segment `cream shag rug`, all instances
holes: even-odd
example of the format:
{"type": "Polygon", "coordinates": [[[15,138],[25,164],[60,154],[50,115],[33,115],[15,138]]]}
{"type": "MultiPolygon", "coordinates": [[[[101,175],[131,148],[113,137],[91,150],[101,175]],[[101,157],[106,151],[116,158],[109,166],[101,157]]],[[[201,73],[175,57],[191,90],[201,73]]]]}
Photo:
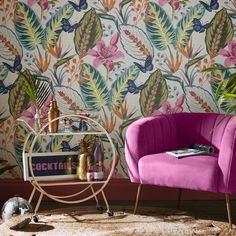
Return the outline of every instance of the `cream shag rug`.
{"type": "Polygon", "coordinates": [[[7,236],[39,236],[43,235],[50,236],[119,236],[128,236],[132,235],[137,236],[184,236],[186,235],[191,236],[195,235],[200,236],[221,235],[236,235],[236,228],[234,224],[232,231],[228,228],[228,224],[225,219],[216,221],[202,218],[197,218],[189,213],[179,210],[165,208],[151,207],[139,207],[137,216],[132,214],[133,207],[129,206],[111,206],[114,211],[114,216],[110,217],[105,212],[101,213],[97,212],[94,206],[71,206],[48,211],[44,210],[39,212],[39,223],[30,222],[28,225],[21,229],[15,230],[10,230],[3,222],[0,226],[0,235],[7,236]]]}

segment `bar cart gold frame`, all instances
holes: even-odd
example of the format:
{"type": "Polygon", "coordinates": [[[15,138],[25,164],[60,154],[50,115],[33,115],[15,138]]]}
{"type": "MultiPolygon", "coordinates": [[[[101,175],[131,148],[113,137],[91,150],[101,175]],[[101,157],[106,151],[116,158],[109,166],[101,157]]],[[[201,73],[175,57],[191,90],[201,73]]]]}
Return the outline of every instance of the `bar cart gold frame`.
{"type": "Polygon", "coordinates": [[[29,133],[24,143],[23,150],[23,162],[28,161],[29,163],[29,168],[31,175],[31,180],[29,180],[33,187],[33,189],[29,198],[29,203],[31,203],[37,190],[40,194],[34,210],[34,216],[33,220],[38,221],[37,213],[44,195],[53,200],[59,202],[69,204],[74,204],[83,202],[88,200],[92,198],[95,198],[97,205],[97,210],[104,210],[99,204],[97,196],[100,192],[101,193],[106,206],[108,216],[113,216],[113,212],[110,209],[110,207],[104,192],[104,189],[110,180],[114,171],[115,165],[115,148],[112,140],[110,136],[106,130],[98,122],[91,118],[87,116],[78,114],[74,115],[63,115],[56,118],[52,120],[46,124],[38,131],[36,131],[31,127],[22,119],[18,119],[18,121],[23,122],[25,126],[29,129],[29,133]],[[32,156],[34,152],[33,150],[37,140],[41,137],[45,136],[66,135],[76,135],[80,136],[89,135],[105,135],[109,141],[111,147],[112,153],[112,163],[109,174],[105,180],[101,181],[81,181],[76,179],[72,179],[69,181],[63,181],[57,180],[56,182],[44,181],[39,181],[35,175],[32,166],[32,156]],[[70,132],[64,132],[51,133],[43,131],[52,123],[60,119],[64,119],[66,118],[70,118],[83,119],[90,126],[95,130],[88,131],[70,132]],[[59,186],[59,187],[65,185],[82,185],[86,187],[82,190],[73,194],[65,195],[54,195],[47,192],[41,187],[59,186]],[[77,197],[83,193],[88,190],[89,188],[92,192],[89,196],[74,200],[70,199],[77,197]],[[26,147],[27,147],[31,135],[35,135],[29,149],[29,152],[26,152],[26,147]],[[93,185],[101,185],[97,190],[94,189],[93,185]],[[27,153],[28,160],[26,160],[26,154],[27,153]]]}

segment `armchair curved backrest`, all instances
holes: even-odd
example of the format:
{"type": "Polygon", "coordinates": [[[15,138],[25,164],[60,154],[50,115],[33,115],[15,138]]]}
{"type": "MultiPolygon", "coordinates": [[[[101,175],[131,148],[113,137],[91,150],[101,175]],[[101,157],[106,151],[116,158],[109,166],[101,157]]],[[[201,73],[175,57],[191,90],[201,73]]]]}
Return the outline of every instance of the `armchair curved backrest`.
{"type": "Polygon", "coordinates": [[[208,113],[178,113],[174,114],[165,114],[152,117],[145,117],[131,124],[128,128],[126,133],[125,154],[129,175],[132,182],[140,183],[140,179],[138,167],[139,160],[144,156],[152,154],[163,153],[167,151],[174,150],[179,148],[188,147],[192,144],[196,143],[206,145],[214,146],[215,152],[215,157],[218,158],[218,165],[219,169],[218,174],[218,187],[216,191],[227,193],[230,193],[236,190],[236,119],[232,119],[230,115],[226,116],[222,114],[208,113]]]}
{"type": "Polygon", "coordinates": [[[181,189],[179,199],[183,188],[187,189],[225,193],[230,227],[232,227],[229,195],[236,190],[236,118],[228,115],[209,113],[178,113],[176,114],[164,114],[152,117],[141,118],[130,125],[127,130],[125,141],[125,155],[130,181],[139,184],[134,212],[136,212],[142,184],[147,184],[171,187],[181,189]],[[188,147],[192,144],[200,144],[214,146],[214,153],[210,154],[198,155],[186,158],[178,159],[167,154],[166,151],[175,150],[181,148],[188,147]]]}

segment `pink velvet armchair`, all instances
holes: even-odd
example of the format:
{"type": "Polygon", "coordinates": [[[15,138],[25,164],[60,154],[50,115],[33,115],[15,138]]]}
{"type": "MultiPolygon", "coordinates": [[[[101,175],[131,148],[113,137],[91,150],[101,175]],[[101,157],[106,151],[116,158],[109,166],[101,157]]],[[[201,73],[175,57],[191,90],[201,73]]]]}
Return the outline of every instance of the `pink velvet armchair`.
{"type": "Polygon", "coordinates": [[[236,191],[236,118],[231,116],[225,116],[221,114],[207,113],[175,113],[177,114],[164,115],[142,118],[136,121],[129,126],[126,133],[125,146],[125,156],[131,182],[139,183],[134,211],[136,213],[142,185],[146,184],[171,187],[180,189],[179,193],[178,202],[180,201],[182,189],[186,189],[224,193],[226,198],[226,202],[229,224],[232,229],[230,205],[230,194],[236,191]],[[196,143],[205,145],[214,146],[214,153],[206,155],[194,156],[178,159],[164,152],[190,146],[196,143]]]}

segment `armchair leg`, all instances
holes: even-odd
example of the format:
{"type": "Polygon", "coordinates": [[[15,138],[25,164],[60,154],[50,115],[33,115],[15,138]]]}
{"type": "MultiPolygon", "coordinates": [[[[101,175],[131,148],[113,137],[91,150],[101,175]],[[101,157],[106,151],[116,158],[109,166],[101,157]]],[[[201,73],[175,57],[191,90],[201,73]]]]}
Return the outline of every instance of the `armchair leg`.
{"type": "Polygon", "coordinates": [[[180,202],[182,194],[182,190],[180,187],[178,190],[178,198],[177,205],[177,209],[180,209],[180,202]]]}
{"type": "Polygon", "coordinates": [[[142,184],[139,184],[137,192],[135,206],[133,214],[136,214],[139,200],[141,191],[142,189],[142,184]]]}
{"type": "Polygon", "coordinates": [[[227,212],[228,216],[229,225],[230,229],[232,229],[232,225],[231,210],[230,195],[226,193],[225,195],[226,199],[227,212]]]}

